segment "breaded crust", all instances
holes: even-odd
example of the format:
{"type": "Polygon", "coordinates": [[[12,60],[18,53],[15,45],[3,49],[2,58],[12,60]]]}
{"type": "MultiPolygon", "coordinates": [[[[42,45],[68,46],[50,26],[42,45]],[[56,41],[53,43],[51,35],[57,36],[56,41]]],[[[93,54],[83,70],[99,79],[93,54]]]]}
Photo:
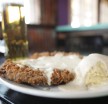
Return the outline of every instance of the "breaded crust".
{"type": "MultiPolygon", "coordinates": [[[[3,65],[1,66],[0,71],[0,76],[10,80],[14,81],[18,83],[26,83],[32,85],[48,85],[48,78],[44,71],[40,70],[41,69],[34,70],[31,68],[27,66],[21,67],[20,68],[17,64],[10,60],[6,60],[8,61],[5,61],[3,65]]],[[[61,84],[66,83],[74,79],[74,74],[65,69],[64,70],[54,69],[51,77],[51,85],[57,85],[61,84]]]]}

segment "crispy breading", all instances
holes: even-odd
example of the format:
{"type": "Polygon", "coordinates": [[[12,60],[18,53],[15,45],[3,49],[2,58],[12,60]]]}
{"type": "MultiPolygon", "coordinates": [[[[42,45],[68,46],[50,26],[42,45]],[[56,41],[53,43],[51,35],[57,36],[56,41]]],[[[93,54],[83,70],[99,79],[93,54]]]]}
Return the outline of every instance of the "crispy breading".
{"type": "MultiPolygon", "coordinates": [[[[32,85],[48,85],[48,78],[44,71],[43,71],[40,69],[34,70],[31,68],[27,66],[25,66],[21,67],[17,65],[17,64],[10,60],[6,60],[8,61],[5,61],[3,65],[1,66],[0,71],[0,76],[10,80],[14,81],[18,83],[26,83],[32,85]]],[[[74,79],[74,73],[72,73],[65,69],[64,70],[54,69],[51,77],[51,85],[58,85],[64,83],[66,83],[74,79]]]]}

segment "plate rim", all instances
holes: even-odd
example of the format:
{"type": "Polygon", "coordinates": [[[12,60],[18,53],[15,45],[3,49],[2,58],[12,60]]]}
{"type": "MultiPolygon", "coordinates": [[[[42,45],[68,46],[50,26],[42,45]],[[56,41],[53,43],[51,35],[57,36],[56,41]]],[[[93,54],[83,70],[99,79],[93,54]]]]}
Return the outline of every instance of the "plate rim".
{"type": "Polygon", "coordinates": [[[93,91],[95,90],[89,90],[85,91],[87,90],[81,91],[69,91],[71,92],[67,91],[59,91],[61,92],[48,91],[35,89],[31,87],[33,89],[29,89],[29,87],[27,85],[21,86],[23,84],[19,84],[12,81],[8,80],[4,78],[0,78],[0,81],[9,88],[18,92],[34,96],[44,97],[51,98],[66,99],[77,99],[81,98],[79,99],[86,98],[92,98],[99,97],[108,96],[108,87],[107,89],[99,90],[93,91]],[[24,86],[27,86],[25,89],[24,86]]]}

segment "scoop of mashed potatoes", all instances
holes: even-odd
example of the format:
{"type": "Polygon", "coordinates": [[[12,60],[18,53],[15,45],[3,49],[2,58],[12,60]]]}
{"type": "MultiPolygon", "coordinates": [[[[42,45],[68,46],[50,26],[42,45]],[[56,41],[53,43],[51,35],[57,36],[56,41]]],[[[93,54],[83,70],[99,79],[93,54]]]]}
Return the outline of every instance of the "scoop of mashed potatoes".
{"type": "Polygon", "coordinates": [[[76,75],[76,79],[74,80],[77,84],[82,85],[84,85],[88,87],[95,85],[98,85],[107,84],[108,80],[108,56],[103,55],[99,54],[91,54],[87,56],[82,59],[82,60],[76,68],[75,71],[76,75]]]}

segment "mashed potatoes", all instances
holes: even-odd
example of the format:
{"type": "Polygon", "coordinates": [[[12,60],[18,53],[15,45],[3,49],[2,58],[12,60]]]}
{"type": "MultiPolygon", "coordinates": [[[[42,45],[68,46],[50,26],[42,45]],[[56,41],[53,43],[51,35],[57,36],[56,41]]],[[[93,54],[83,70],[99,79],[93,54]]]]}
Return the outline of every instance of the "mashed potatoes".
{"type": "Polygon", "coordinates": [[[82,59],[82,60],[76,68],[75,70],[76,76],[76,78],[74,82],[75,82],[80,85],[84,85],[88,87],[90,86],[104,84],[102,83],[106,84],[105,83],[107,84],[108,80],[108,56],[103,55],[99,54],[91,54],[86,57],[82,59]]]}
{"type": "Polygon", "coordinates": [[[59,89],[65,91],[75,90],[79,90],[83,91],[81,90],[93,89],[97,89],[97,87],[99,88],[103,88],[105,85],[108,86],[108,56],[103,55],[99,54],[91,54],[87,56],[82,59],[78,65],[74,70],[74,71],[76,75],[75,79],[73,79],[75,80],[68,83],[69,84],[59,86],[59,89]]]}

